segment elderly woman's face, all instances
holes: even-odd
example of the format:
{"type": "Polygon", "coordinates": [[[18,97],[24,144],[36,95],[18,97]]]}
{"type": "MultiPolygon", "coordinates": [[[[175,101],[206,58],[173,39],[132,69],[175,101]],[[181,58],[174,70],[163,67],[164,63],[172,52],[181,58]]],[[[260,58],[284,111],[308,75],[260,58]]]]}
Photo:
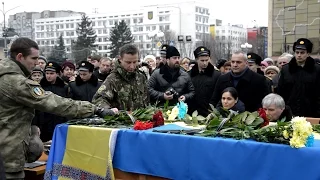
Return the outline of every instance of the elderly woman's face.
{"type": "Polygon", "coordinates": [[[273,104],[268,106],[264,105],[263,104],[263,109],[264,109],[266,113],[268,118],[269,118],[269,121],[275,121],[279,120],[279,118],[281,115],[284,109],[283,109],[276,107],[277,106],[273,104]]]}
{"type": "Polygon", "coordinates": [[[282,57],[278,59],[278,67],[281,69],[283,65],[287,64],[289,61],[286,57],[282,57]]]}

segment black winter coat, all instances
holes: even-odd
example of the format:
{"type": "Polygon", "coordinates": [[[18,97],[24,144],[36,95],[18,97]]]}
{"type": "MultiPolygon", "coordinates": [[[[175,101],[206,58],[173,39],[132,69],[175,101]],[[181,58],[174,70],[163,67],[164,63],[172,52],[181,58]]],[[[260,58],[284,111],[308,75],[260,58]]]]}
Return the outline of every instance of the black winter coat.
{"type": "Polygon", "coordinates": [[[237,90],[238,94],[240,100],[244,103],[246,111],[253,112],[258,110],[261,106],[262,100],[265,96],[269,94],[271,90],[265,77],[252,71],[248,68],[246,71],[240,79],[236,87],[234,87],[233,78],[233,77],[230,72],[226,74],[220,76],[215,87],[214,93],[211,99],[210,103],[216,107],[219,101],[221,100],[222,92],[225,88],[229,87],[233,87],[237,90]]]}
{"type": "Polygon", "coordinates": [[[200,73],[199,72],[198,66],[199,65],[195,64],[191,71],[189,71],[190,76],[195,89],[195,95],[194,97],[188,105],[188,110],[191,115],[196,109],[201,116],[207,116],[209,113],[210,106],[209,108],[210,98],[212,97],[216,84],[217,81],[220,76],[221,75],[219,71],[215,70],[213,65],[209,63],[208,67],[206,68],[204,72],[200,73]]]}
{"type": "MultiPolygon", "coordinates": [[[[33,124],[38,126],[39,127],[41,132],[40,137],[40,139],[44,142],[51,140],[53,135],[54,130],[56,125],[64,123],[69,119],[49,113],[48,113],[37,111],[36,112],[34,119],[37,123],[33,123],[33,124]]],[[[49,83],[45,77],[41,80],[40,84],[42,88],[46,91],[49,91],[53,93],[62,97],[70,97],[70,89],[68,85],[59,77],[57,77],[56,82],[53,84],[49,83]]]]}
{"type": "Polygon", "coordinates": [[[99,82],[97,77],[96,77],[93,73],[91,77],[88,81],[84,82],[78,75],[75,80],[68,85],[70,85],[72,97],[71,98],[75,100],[87,101],[91,102],[93,97],[100,86],[101,86],[102,82],[99,82]]]}
{"type": "Polygon", "coordinates": [[[189,74],[179,69],[179,70],[172,78],[168,65],[165,65],[155,70],[152,74],[148,82],[148,88],[150,96],[150,100],[153,104],[154,103],[158,102],[158,105],[163,105],[166,101],[164,98],[164,93],[170,89],[171,88],[173,88],[179,95],[174,98],[173,100],[169,101],[169,105],[174,105],[178,102],[178,98],[182,95],[184,95],[186,99],[186,103],[193,98],[195,93],[193,84],[189,75],[189,74]]]}
{"type": "Polygon", "coordinates": [[[304,67],[298,66],[295,57],[287,64],[283,67],[280,73],[280,78],[278,84],[278,91],[279,95],[283,97],[285,101],[286,105],[290,106],[291,109],[294,116],[301,116],[319,118],[320,116],[320,65],[316,64],[313,58],[308,57],[305,63],[304,67]]]}

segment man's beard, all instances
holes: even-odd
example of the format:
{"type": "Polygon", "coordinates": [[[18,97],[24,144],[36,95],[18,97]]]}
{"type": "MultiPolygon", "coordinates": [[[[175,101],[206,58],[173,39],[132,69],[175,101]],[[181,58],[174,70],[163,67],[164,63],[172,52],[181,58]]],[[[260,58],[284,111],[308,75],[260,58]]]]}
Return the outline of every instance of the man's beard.
{"type": "Polygon", "coordinates": [[[173,66],[174,69],[179,69],[180,68],[180,64],[179,63],[175,63],[173,66]]]}

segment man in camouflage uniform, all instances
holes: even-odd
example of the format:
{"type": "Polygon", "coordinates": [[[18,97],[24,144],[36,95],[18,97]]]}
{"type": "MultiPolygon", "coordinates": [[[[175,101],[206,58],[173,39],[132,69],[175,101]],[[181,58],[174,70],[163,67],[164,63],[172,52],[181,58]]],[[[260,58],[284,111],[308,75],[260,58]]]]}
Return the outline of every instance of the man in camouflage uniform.
{"type": "Polygon", "coordinates": [[[107,108],[114,107],[123,110],[128,110],[128,111],[147,106],[149,102],[148,96],[147,81],[146,77],[143,73],[138,70],[139,50],[133,45],[128,44],[124,46],[120,49],[120,56],[119,60],[115,62],[115,68],[107,78],[98,90],[93,98],[93,103],[100,106],[107,108]]]}
{"type": "Polygon", "coordinates": [[[0,61],[0,146],[0,152],[3,159],[7,179],[24,179],[24,165],[27,158],[28,148],[31,132],[31,122],[34,116],[35,109],[62,116],[73,118],[80,118],[89,117],[95,114],[99,115],[102,117],[108,113],[113,114],[111,110],[104,110],[88,102],[78,101],[63,98],[50,92],[45,92],[41,87],[38,82],[28,79],[30,75],[31,70],[36,66],[39,55],[39,48],[37,43],[27,38],[19,38],[13,42],[10,49],[10,53],[11,58],[0,61]]]}

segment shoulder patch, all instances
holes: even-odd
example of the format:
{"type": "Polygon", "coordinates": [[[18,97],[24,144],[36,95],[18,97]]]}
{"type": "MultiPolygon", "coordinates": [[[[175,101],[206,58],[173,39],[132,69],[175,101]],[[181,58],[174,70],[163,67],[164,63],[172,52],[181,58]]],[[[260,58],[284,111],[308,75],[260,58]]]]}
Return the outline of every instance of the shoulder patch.
{"type": "Polygon", "coordinates": [[[31,90],[32,95],[35,97],[43,96],[44,94],[44,90],[40,87],[33,87],[31,90]]]}
{"type": "Polygon", "coordinates": [[[101,85],[97,92],[100,94],[104,91],[106,90],[106,86],[105,85],[101,85]]]}

